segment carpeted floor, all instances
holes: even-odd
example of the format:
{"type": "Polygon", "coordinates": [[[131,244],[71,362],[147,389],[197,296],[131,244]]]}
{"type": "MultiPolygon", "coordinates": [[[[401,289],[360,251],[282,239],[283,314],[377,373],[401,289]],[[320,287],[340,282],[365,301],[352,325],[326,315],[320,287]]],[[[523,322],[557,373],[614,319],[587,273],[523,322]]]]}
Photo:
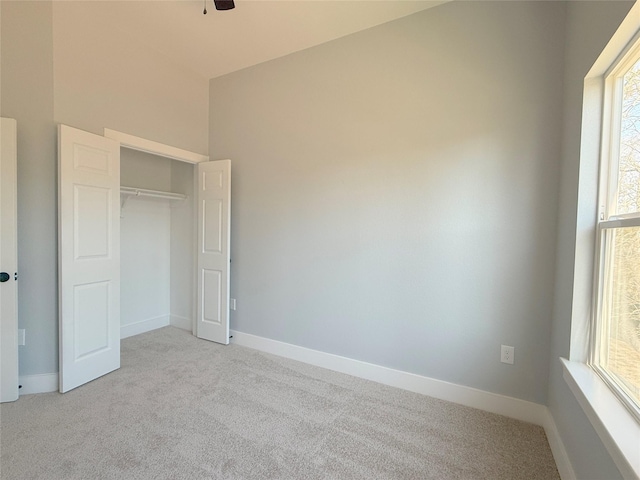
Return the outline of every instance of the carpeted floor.
{"type": "Polygon", "coordinates": [[[233,345],[223,346],[197,339],[186,332],[168,327],[123,340],[121,369],[66,394],[23,395],[17,402],[0,405],[0,478],[7,479],[307,479],[559,479],[558,473],[542,427],[415,394],[233,345]]]}

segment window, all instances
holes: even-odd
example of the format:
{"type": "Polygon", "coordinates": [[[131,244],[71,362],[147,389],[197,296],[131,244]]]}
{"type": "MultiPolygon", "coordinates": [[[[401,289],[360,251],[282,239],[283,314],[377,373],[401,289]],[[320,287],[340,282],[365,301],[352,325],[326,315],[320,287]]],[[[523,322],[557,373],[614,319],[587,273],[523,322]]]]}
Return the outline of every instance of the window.
{"type": "MultiPolygon", "coordinates": [[[[638,161],[640,121],[640,88],[638,81],[640,50],[640,2],[636,2],[584,78],[582,121],[573,267],[573,287],[571,301],[571,330],[570,359],[561,359],[564,380],[599,437],[623,478],[640,478],[640,425],[638,401],[638,283],[640,266],[637,234],[640,223],[638,208],[638,161]]],[[[572,476],[571,464],[567,459],[568,476],[572,476]]]]}
{"type": "Polygon", "coordinates": [[[603,131],[603,146],[600,171],[599,206],[597,236],[597,295],[592,340],[590,363],[630,411],[640,421],[640,45],[636,44],[613,68],[605,81],[605,95],[603,131]]]}

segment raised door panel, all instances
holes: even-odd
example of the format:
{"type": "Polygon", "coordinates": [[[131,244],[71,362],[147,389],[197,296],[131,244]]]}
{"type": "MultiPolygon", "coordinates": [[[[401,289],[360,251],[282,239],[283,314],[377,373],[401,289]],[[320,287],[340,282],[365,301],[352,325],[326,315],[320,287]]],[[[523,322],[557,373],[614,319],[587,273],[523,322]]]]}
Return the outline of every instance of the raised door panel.
{"type": "Polygon", "coordinates": [[[212,323],[219,326],[221,322],[221,293],[222,289],[221,280],[221,271],[203,269],[202,272],[203,297],[202,314],[202,321],[206,323],[212,323]]]}
{"type": "Polygon", "coordinates": [[[203,249],[204,253],[221,255],[223,250],[222,239],[223,228],[222,224],[223,214],[222,210],[223,206],[222,200],[216,199],[204,200],[202,205],[203,213],[202,219],[203,223],[203,249]]]}
{"type": "Polygon", "coordinates": [[[111,282],[104,281],[86,284],[76,285],[74,289],[74,351],[75,361],[79,361],[86,357],[97,354],[110,348],[109,333],[109,313],[111,301],[111,282]]]}
{"type": "Polygon", "coordinates": [[[83,185],[74,185],[74,247],[76,260],[103,259],[109,259],[111,252],[110,241],[111,237],[110,230],[111,224],[110,220],[112,216],[111,207],[113,203],[111,192],[108,188],[94,187],[83,185]]]}

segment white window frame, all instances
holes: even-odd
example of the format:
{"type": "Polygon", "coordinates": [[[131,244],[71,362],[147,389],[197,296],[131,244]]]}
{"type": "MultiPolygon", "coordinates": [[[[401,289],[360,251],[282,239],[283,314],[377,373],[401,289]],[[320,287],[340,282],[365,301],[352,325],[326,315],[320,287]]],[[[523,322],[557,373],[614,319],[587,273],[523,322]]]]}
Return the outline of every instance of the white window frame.
{"type": "Polygon", "coordinates": [[[640,478],[640,423],[609,386],[590,364],[593,347],[594,312],[598,311],[601,285],[599,264],[601,247],[601,230],[621,225],[627,221],[624,217],[608,219],[602,208],[601,195],[609,195],[610,189],[600,172],[602,153],[611,153],[611,118],[607,112],[611,112],[611,82],[611,75],[632,52],[640,35],[640,1],[633,7],[585,77],[584,86],[578,198],[578,206],[576,214],[576,236],[572,300],[570,360],[562,358],[564,379],[588,418],[620,472],[623,478],[640,478]]]}
{"type": "Polygon", "coordinates": [[[598,214],[594,268],[594,305],[591,322],[589,354],[588,363],[635,418],[640,423],[640,408],[624,389],[607,370],[601,367],[599,357],[602,351],[602,342],[607,321],[604,317],[608,314],[605,299],[605,281],[606,271],[610,263],[606,250],[606,237],[608,233],[620,228],[640,226],[640,212],[629,214],[615,215],[618,182],[621,127],[621,111],[623,100],[623,77],[640,59],[640,39],[636,37],[629,44],[626,52],[621,55],[604,75],[604,94],[602,116],[602,144],[599,173],[598,214]]]}

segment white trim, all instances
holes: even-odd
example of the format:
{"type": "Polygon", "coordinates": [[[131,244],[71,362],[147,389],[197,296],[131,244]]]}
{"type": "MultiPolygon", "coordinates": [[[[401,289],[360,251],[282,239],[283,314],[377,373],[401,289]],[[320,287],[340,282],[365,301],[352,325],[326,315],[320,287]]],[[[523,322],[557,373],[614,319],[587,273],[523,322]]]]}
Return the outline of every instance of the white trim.
{"type": "Polygon", "coordinates": [[[185,162],[195,164],[209,160],[208,156],[192,152],[135,136],[106,128],[104,128],[104,136],[111,139],[118,141],[122,147],[144,152],[185,162]]]}
{"type": "Polygon", "coordinates": [[[605,221],[601,221],[598,225],[600,229],[610,229],[617,228],[636,227],[640,226],[640,217],[634,217],[632,218],[617,218],[605,221]]]}
{"type": "Polygon", "coordinates": [[[19,390],[20,395],[43,393],[57,392],[59,388],[59,377],[58,373],[53,373],[49,374],[42,374],[19,376],[19,383],[21,387],[19,390]]]}
{"type": "Polygon", "coordinates": [[[574,470],[556,424],[554,419],[549,410],[547,409],[545,421],[543,426],[560,476],[562,480],[578,480],[574,470]]]}
{"type": "Polygon", "coordinates": [[[170,314],[170,325],[177,328],[191,332],[192,332],[193,328],[193,322],[191,318],[170,314]]]}
{"type": "Polygon", "coordinates": [[[609,388],[591,368],[581,362],[572,362],[561,357],[564,372],[563,376],[567,384],[590,421],[624,479],[640,478],[640,426],[631,413],[626,409],[609,388]]]}
{"type": "Polygon", "coordinates": [[[610,70],[612,65],[624,56],[628,52],[634,41],[637,37],[640,25],[640,4],[636,3],[631,8],[629,12],[599,56],[585,77],[590,78],[601,76],[606,76],[610,70]]]}
{"type": "Polygon", "coordinates": [[[230,333],[233,337],[231,343],[299,361],[331,370],[440,399],[543,426],[547,420],[547,410],[546,406],[531,402],[414,374],[336,355],[232,330],[230,333]]]}
{"type": "Polygon", "coordinates": [[[121,326],[120,337],[122,339],[150,331],[170,325],[170,315],[163,315],[157,317],[144,320],[134,323],[121,326]]]}

